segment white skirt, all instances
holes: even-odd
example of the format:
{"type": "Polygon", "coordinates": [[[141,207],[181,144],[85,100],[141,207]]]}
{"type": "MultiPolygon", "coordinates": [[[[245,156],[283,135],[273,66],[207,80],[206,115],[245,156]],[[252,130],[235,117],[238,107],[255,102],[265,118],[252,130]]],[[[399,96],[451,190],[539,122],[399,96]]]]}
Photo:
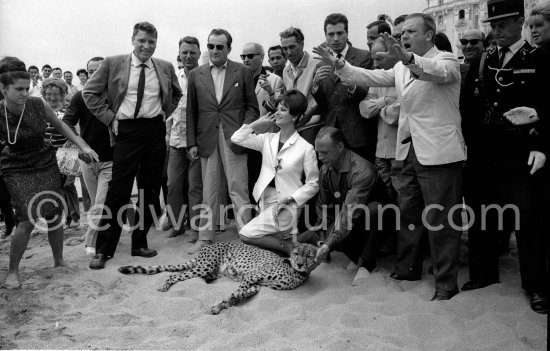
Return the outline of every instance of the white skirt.
{"type": "Polygon", "coordinates": [[[267,235],[278,235],[279,231],[284,239],[291,238],[293,234],[298,234],[297,224],[301,209],[294,205],[286,207],[278,213],[278,227],[273,214],[273,207],[278,203],[279,199],[275,187],[266,187],[259,201],[260,213],[242,228],[239,234],[249,238],[258,238],[267,235]]]}

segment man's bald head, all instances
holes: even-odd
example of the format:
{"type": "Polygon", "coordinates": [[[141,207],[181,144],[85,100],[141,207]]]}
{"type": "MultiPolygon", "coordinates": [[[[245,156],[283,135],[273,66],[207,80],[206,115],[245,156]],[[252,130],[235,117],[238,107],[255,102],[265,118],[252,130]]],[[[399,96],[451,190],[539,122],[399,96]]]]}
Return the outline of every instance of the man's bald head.
{"type": "Polygon", "coordinates": [[[479,30],[475,29],[468,29],[464,34],[460,40],[461,44],[461,48],[465,58],[465,62],[470,62],[474,59],[482,54],[484,50],[484,46],[483,44],[485,37],[484,33],[479,30]]]}

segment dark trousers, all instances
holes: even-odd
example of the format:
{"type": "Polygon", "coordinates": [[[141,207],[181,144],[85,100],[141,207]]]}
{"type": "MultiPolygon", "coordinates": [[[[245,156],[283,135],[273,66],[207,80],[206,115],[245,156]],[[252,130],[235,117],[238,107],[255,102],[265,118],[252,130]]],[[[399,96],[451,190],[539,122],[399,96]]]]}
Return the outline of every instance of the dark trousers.
{"type": "Polygon", "coordinates": [[[515,230],[520,267],[521,283],[522,288],[529,292],[545,293],[547,276],[546,259],[546,251],[544,235],[548,231],[541,225],[544,221],[541,211],[544,207],[543,198],[543,171],[539,170],[535,175],[530,175],[527,169],[523,171],[483,169],[468,169],[466,173],[466,203],[471,209],[474,216],[472,225],[469,229],[469,265],[470,279],[479,282],[492,282],[499,281],[499,236],[504,231],[515,230]],[[482,215],[482,206],[496,205],[501,208],[510,207],[499,214],[496,208],[487,210],[482,215]],[[511,206],[515,206],[519,212],[515,212],[511,206]],[[499,225],[499,216],[502,221],[499,225]]]}
{"type": "Polygon", "coordinates": [[[398,233],[398,259],[395,266],[395,273],[408,278],[417,278],[421,276],[424,255],[421,243],[423,232],[427,227],[433,263],[436,291],[451,291],[457,289],[457,282],[460,236],[461,232],[452,228],[449,219],[449,210],[454,209],[452,220],[456,228],[461,227],[460,205],[462,204],[462,162],[432,166],[424,166],[420,164],[416,156],[412,143],[407,157],[404,162],[400,177],[399,204],[401,214],[400,229],[398,233]]]}
{"type": "Polygon", "coordinates": [[[113,257],[121,234],[122,217],[121,208],[129,203],[134,180],[137,174],[137,184],[139,192],[139,207],[136,213],[140,218],[136,222],[137,228],[132,231],[132,249],[148,248],[146,235],[153,222],[153,217],[150,210],[158,203],[158,197],[162,180],[163,167],[165,158],[165,127],[162,117],[123,120],[119,121],[118,130],[113,156],[113,164],[112,179],[109,183],[105,205],[110,211],[112,215],[101,218],[100,227],[105,228],[98,232],[96,252],[113,257]]]}
{"type": "Polygon", "coordinates": [[[0,175],[0,209],[4,217],[4,221],[7,228],[12,228],[16,225],[15,220],[14,213],[12,208],[11,197],[8,191],[7,187],[5,183],[2,175],[0,175]]]}

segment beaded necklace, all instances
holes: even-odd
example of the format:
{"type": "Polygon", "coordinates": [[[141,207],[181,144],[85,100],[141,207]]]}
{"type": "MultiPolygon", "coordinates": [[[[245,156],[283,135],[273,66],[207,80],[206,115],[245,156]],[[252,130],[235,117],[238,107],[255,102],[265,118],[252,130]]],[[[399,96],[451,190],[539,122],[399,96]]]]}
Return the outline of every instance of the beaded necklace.
{"type": "Polygon", "coordinates": [[[8,143],[12,145],[16,143],[17,141],[17,136],[20,125],[25,109],[25,103],[23,106],[22,112],[21,112],[17,126],[15,132],[14,139],[12,142],[10,135],[9,127],[8,122],[8,114],[6,104],[6,102],[4,102],[4,109],[5,113],[6,125],[8,139],[8,143]]]}

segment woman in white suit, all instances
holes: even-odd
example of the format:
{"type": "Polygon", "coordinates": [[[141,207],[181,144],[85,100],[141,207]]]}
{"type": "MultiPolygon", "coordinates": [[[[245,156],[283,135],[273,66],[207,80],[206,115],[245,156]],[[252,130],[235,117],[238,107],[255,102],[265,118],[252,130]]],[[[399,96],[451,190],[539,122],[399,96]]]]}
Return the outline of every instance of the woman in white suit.
{"type": "Polygon", "coordinates": [[[318,171],[316,154],[313,146],[300,136],[296,130],[295,125],[307,108],[307,99],[300,91],[292,90],[284,94],[277,112],[261,117],[248,125],[244,125],[232,135],[231,141],[238,145],[262,152],[262,165],[259,177],[254,187],[253,192],[254,199],[259,203],[260,213],[240,230],[239,237],[245,243],[268,249],[281,251],[290,254],[292,247],[292,236],[298,233],[297,222],[301,209],[318,191],[318,171]],[[281,129],[278,133],[255,134],[254,132],[264,130],[273,123],[281,129]],[[305,174],[305,183],[302,183],[302,174],[305,174]]]}

